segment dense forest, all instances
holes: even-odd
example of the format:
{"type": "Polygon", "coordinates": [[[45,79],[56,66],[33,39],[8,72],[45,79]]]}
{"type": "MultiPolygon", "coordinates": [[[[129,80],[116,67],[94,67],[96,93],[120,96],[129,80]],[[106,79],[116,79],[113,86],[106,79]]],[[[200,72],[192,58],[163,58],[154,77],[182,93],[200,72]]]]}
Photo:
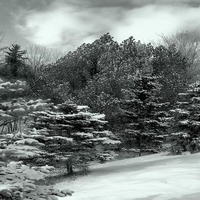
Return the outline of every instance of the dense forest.
{"type": "Polygon", "coordinates": [[[171,36],[162,35],[160,44],[143,43],[131,37],[119,43],[108,33],[103,35],[91,43],[83,44],[76,49],[65,54],[36,45],[24,48],[19,44],[13,44],[9,47],[1,46],[0,71],[0,167],[1,183],[9,187],[0,188],[0,199],[49,199],[59,199],[55,196],[63,197],[74,193],[69,188],[58,190],[53,188],[53,184],[63,178],[73,177],[89,173],[90,164],[98,162],[102,163],[116,159],[139,156],[166,151],[173,155],[181,154],[187,151],[195,153],[200,151],[200,82],[198,81],[200,72],[200,37],[197,31],[181,32],[171,36]]]}

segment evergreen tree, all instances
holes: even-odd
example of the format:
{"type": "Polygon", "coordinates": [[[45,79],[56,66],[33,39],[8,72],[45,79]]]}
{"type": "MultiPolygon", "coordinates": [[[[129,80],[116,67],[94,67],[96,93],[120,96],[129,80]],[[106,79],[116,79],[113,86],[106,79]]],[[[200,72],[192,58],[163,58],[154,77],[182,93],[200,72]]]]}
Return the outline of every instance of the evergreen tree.
{"type": "Polygon", "coordinates": [[[101,71],[90,81],[88,81],[87,86],[76,92],[75,101],[80,104],[88,105],[93,111],[103,113],[106,115],[106,120],[108,120],[110,127],[112,127],[114,131],[118,132],[119,126],[121,123],[116,116],[117,111],[116,109],[116,105],[119,100],[125,98],[122,91],[129,88],[131,86],[130,81],[130,77],[134,76],[138,68],[139,69],[147,71],[151,71],[151,62],[153,47],[151,44],[144,44],[139,41],[136,41],[132,36],[119,44],[114,41],[108,45],[109,49],[103,53],[98,62],[98,66],[101,71]]]}
{"type": "Polygon", "coordinates": [[[166,131],[168,124],[165,119],[168,114],[166,111],[162,111],[162,108],[167,104],[159,103],[160,99],[158,96],[161,86],[158,82],[157,77],[152,76],[148,74],[144,75],[139,73],[129,81],[133,86],[124,91],[125,99],[120,102],[119,114],[120,120],[124,123],[126,128],[122,135],[122,140],[125,146],[129,148],[134,148],[138,149],[139,157],[143,151],[147,151],[156,152],[160,149],[163,141],[163,137],[166,131]]]}
{"type": "Polygon", "coordinates": [[[171,132],[169,136],[169,140],[171,143],[171,149],[172,153],[176,154],[180,154],[184,151],[190,151],[191,153],[198,152],[200,149],[200,133],[199,135],[200,127],[200,82],[194,82],[196,83],[190,85],[188,90],[184,93],[179,93],[179,97],[177,102],[175,108],[170,111],[172,115],[172,119],[171,132]]]}
{"type": "Polygon", "coordinates": [[[25,50],[20,50],[21,48],[21,46],[17,44],[13,44],[8,50],[8,51],[4,52],[6,53],[5,58],[6,65],[9,66],[11,74],[13,77],[17,77],[19,73],[20,68],[23,68],[25,64],[24,62],[25,60],[24,54],[25,56],[26,52],[25,50]]]}
{"type": "Polygon", "coordinates": [[[167,47],[160,45],[153,50],[153,54],[152,58],[151,63],[153,69],[153,73],[154,75],[159,77],[159,81],[162,85],[160,93],[161,96],[164,101],[170,101],[172,104],[176,102],[177,95],[184,90],[188,83],[190,79],[187,72],[188,72],[188,65],[187,58],[182,55],[176,48],[175,45],[170,45],[172,46],[167,47]]]}
{"type": "Polygon", "coordinates": [[[39,141],[45,144],[44,149],[48,154],[52,156],[51,160],[56,161],[63,163],[67,170],[69,174],[73,174],[74,169],[81,168],[85,168],[86,169],[89,163],[94,160],[98,160],[102,162],[112,159],[116,154],[112,151],[116,149],[120,143],[120,142],[111,132],[105,129],[106,127],[107,121],[105,121],[105,114],[91,113],[87,106],[79,106],[72,104],[63,103],[63,104],[58,105],[58,111],[37,111],[32,113],[31,115],[34,119],[34,124],[33,122],[32,127],[36,128],[36,132],[46,129],[45,138],[41,137],[36,137],[39,141]]]}
{"type": "MultiPolygon", "coordinates": [[[[95,77],[100,71],[99,65],[99,61],[103,54],[108,51],[109,48],[113,42],[113,38],[108,34],[106,34],[101,37],[90,44],[83,44],[74,51],[73,52],[69,52],[64,56],[54,63],[48,66],[43,77],[44,80],[47,84],[52,93],[53,92],[59,94],[55,89],[55,85],[57,86],[61,84],[66,84],[67,82],[71,93],[74,94],[78,89],[78,91],[85,87],[89,81],[95,77]]],[[[63,89],[63,93],[65,92],[63,89]]],[[[45,87],[44,90],[45,93],[45,87]]]]}

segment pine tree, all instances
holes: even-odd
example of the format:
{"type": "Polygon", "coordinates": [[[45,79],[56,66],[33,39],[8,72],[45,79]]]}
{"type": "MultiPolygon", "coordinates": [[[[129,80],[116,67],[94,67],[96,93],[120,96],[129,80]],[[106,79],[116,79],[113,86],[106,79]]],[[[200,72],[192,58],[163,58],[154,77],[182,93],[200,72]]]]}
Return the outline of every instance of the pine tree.
{"type": "Polygon", "coordinates": [[[187,83],[191,80],[188,73],[188,60],[177,50],[175,45],[170,45],[172,46],[167,47],[160,45],[153,50],[153,53],[151,63],[153,69],[153,73],[154,75],[159,77],[159,81],[162,85],[160,92],[160,96],[166,101],[170,101],[173,104],[176,100],[178,92],[179,93],[183,91],[187,85],[187,83]]]}
{"type": "Polygon", "coordinates": [[[200,133],[199,135],[200,127],[200,82],[196,82],[190,85],[189,84],[189,89],[184,93],[179,93],[179,97],[174,109],[171,110],[172,118],[171,132],[168,138],[171,143],[171,150],[173,154],[180,154],[185,151],[190,151],[191,153],[198,152],[200,149],[200,133]]]}
{"type": "Polygon", "coordinates": [[[124,123],[126,128],[122,135],[123,141],[125,146],[129,148],[136,148],[140,156],[143,151],[157,152],[161,147],[163,141],[163,137],[166,131],[168,124],[165,119],[168,114],[166,111],[162,111],[162,108],[167,104],[160,103],[160,99],[158,95],[160,89],[160,85],[157,80],[157,77],[152,76],[148,74],[143,75],[139,72],[136,76],[130,79],[131,89],[125,90],[124,89],[125,99],[120,102],[120,114],[119,116],[124,123]]]}
{"type": "Polygon", "coordinates": [[[24,55],[26,54],[26,51],[22,50],[20,50],[21,48],[21,46],[17,44],[13,44],[8,50],[10,50],[4,53],[6,53],[5,58],[6,65],[9,66],[11,74],[13,77],[17,77],[19,73],[19,69],[23,67],[24,67],[25,63],[25,59],[24,55]]]}
{"type": "Polygon", "coordinates": [[[106,130],[107,121],[105,121],[105,115],[97,113],[91,113],[88,106],[80,106],[73,104],[65,103],[58,105],[58,111],[37,111],[32,113],[31,115],[34,119],[33,127],[38,131],[46,129],[46,138],[37,139],[45,144],[45,150],[48,154],[53,156],[51,160],[52,160],[64,163],[65,167],[67,167],[68,174],[73,174],[74,169],[87,167],[90,161],[97,160],[103,162],[114,158],[115,154],[112,150],[115,150],[120,143],[120,142],[112,132],[106,130]]]}

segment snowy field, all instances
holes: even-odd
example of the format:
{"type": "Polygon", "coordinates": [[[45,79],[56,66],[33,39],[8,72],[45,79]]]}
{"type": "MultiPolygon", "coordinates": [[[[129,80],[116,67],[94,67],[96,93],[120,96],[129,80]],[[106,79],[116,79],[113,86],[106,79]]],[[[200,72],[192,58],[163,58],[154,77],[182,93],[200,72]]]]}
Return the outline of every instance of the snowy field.
{"type": "Polygon", "coordinates": [[[57,184],[56,187],[60,189],[68,188],[76,192],[70,197],[58,198],[61,200],[200,200],[200,152],[199,154],[176,156],[166,156],[162,154],[158,154],[136,158],[127,159],[119,161],[116,161],[104,164],[99,164],[92,167],[92,173],[86,176],[83,176],[77,179],[64,182],[57,184]]]}

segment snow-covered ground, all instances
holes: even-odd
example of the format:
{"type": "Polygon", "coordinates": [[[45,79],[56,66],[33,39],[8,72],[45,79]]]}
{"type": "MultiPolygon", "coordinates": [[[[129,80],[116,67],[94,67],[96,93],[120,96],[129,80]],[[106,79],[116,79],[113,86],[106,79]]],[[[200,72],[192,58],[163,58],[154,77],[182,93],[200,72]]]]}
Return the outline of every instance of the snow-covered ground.
{"type": "Polygon", "coordinates": [[[199,154],[175,156],[166,156],[163,154],[158,154],[136,158],[127,159],[103,164],[99,164],[92,167],[92,173],[86,176],[82,176],[75,180],[70,180],[57,184],[56,187],[60,189],[68,188],[76,192],[70,197],[59,198],[62,200],[200,200],[200,152],[199,154]]]}

